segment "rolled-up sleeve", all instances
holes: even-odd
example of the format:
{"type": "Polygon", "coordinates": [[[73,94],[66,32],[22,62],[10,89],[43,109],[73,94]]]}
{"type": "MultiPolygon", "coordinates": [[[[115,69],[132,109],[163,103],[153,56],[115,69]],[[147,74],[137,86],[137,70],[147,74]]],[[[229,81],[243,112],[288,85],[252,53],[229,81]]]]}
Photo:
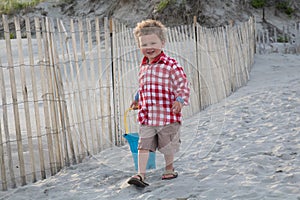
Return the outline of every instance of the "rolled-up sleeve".
{"type": "Polygon", "coordinates": [[[175,66],[172,74],[173,84],[173,89],[175,94],[175,98],[178,99],[183,99],[184,101],[183,105],[187,105],[189,104],[190,94],[189,82],[188,81],[185,73],[182,67],[178,66],[175,66]]]}

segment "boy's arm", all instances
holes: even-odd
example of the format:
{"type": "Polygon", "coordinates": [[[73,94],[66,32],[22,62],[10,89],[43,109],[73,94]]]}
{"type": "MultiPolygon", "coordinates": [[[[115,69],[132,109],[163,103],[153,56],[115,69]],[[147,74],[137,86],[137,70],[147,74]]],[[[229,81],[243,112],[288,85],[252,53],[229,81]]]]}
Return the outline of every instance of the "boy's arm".
{"type": "Polygon", "coordinates": [[[174,84],[174,89],[176,97],[176,100],[184,105],[188,105],[189,104],[190,90],[188,81],[185,73],[182,67],[177,66],[175,69],[173,80],[174,84]]]}
{"type": "Polygon", "coordinates": [[[138,104],[139,96],[139,92],[137,92],[134,98],[134,99],[131,104],[130,107],[131,108],[135,110],[138,109],[138,104]]]}

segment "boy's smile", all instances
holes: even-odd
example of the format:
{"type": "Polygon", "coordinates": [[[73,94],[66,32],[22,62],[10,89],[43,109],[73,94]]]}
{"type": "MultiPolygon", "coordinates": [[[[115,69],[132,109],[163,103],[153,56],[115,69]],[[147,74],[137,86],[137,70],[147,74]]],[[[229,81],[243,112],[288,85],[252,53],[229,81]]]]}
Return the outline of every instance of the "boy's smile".
{"type": "Polygon", "coordinates": [[[143,55],[147,57],[149,59],[149,63],[150,63],[160,54],[165,43],[155,34],[152,34],[148,35],[143,35],[139,37],[139,46],[143,55]]]}

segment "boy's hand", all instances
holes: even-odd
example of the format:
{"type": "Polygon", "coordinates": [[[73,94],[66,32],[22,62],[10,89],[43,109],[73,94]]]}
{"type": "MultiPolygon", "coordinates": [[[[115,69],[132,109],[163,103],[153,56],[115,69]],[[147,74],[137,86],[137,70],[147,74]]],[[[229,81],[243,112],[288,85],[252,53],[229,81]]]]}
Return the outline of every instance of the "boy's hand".
{"type": "Polygon", "coordinates": [[[138,109],[138,101],[133,100],[130,106],[131,109],[136,110],[138,109]]]}
{"type": "Polygon", "coordinates": [[[177,101],[176,100],[173,104],[172,109],[175,114],[176,114],[180,113],[183,106],[183,104],[177,101]]]}

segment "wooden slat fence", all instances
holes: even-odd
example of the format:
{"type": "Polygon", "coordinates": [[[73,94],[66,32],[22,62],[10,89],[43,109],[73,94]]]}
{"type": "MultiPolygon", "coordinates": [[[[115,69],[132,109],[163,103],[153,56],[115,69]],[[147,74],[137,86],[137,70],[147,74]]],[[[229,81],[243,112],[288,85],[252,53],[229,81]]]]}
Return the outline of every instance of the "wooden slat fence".
{"type": "MultiPolygon", "coordinates": [[[[138,67],[142,56],[136,45],[133,35],[133,29],[113,20],[103,19],[70,19],[69,24],[58,19],[44,18],[15,18],[10,25],[6,16],[2,16],[4,33],[0,38],[0,82],[1,86],[0,123],[0,181],[2,190],[15,187],[46,178],[57,173],[64,167],[83,162],[84,158],[97,153],[106,148],[126,143],[122,136],[124,132],[123,116],[138,88],[137,81],[138,67]],[[20,27],[21,21],[26,27],[20,27]]],[[[191,85],[191,104],[183,110],[185,117],[192,116],[210,105],[220,101],[245,84],[249,78],[249,73],[253,64],[255,40],[254,31],[254,22],[252,18],[238,26],[230,26],[215,28],[204,28],[195,21],[190,24],[168,28],[168,43],[164,50],[169,55],[175,58],[184,67],[191,85]]]]}
{"type": "Polygon", "coordinates": [[[257,45],[256,50],[259,54],[274,53],[298,54],[300,54],[300,23],[295,23],[291,24],[283,25],[282,28],[275,28],[272,30],[265,29],[261,30],[257,30],[257,37],[256,35],[257,45]]]}
{"type": "MultiPolygon", "coordinates": [[[[191,83],[191,105],[184,109],[184,116],[190,116],[196,113],[210,105],[218,102],[229,95],[248,81],[250,71],[254,61],[254,49],[255,45],[254,28],[254,21],[251,17],[250,21],[244,23],[239,26],[230,26],[215,28],[205,28],[194,22],[190,25],[174,27],[168,29],[168,40],[166,48],[164,49],[167,54],[175,58],[184,68],[191,83]]],[[[136,45],[132,33],[134,29],[126,28],[123,24],[114,23],[115,33],[123,33],[128,35],[124,40],[124,34],[114,34],[113,38],[114,60],[114,69],[116,77],[115,87],[118,93],[117,97],[118,107],[116,122],[124,117],[124,112],[130,103],[129,99],[132,99],[136,92],[138,87],[136,79],[138,72],[138,67],[141,57],[140,52],[136,45]]],[[[121,120],[119,125],[116,129],[122,129],[123,125],[121,120]]],[[[119,134],[117,139],[122,140],[121,134],[119,134]]]]}

